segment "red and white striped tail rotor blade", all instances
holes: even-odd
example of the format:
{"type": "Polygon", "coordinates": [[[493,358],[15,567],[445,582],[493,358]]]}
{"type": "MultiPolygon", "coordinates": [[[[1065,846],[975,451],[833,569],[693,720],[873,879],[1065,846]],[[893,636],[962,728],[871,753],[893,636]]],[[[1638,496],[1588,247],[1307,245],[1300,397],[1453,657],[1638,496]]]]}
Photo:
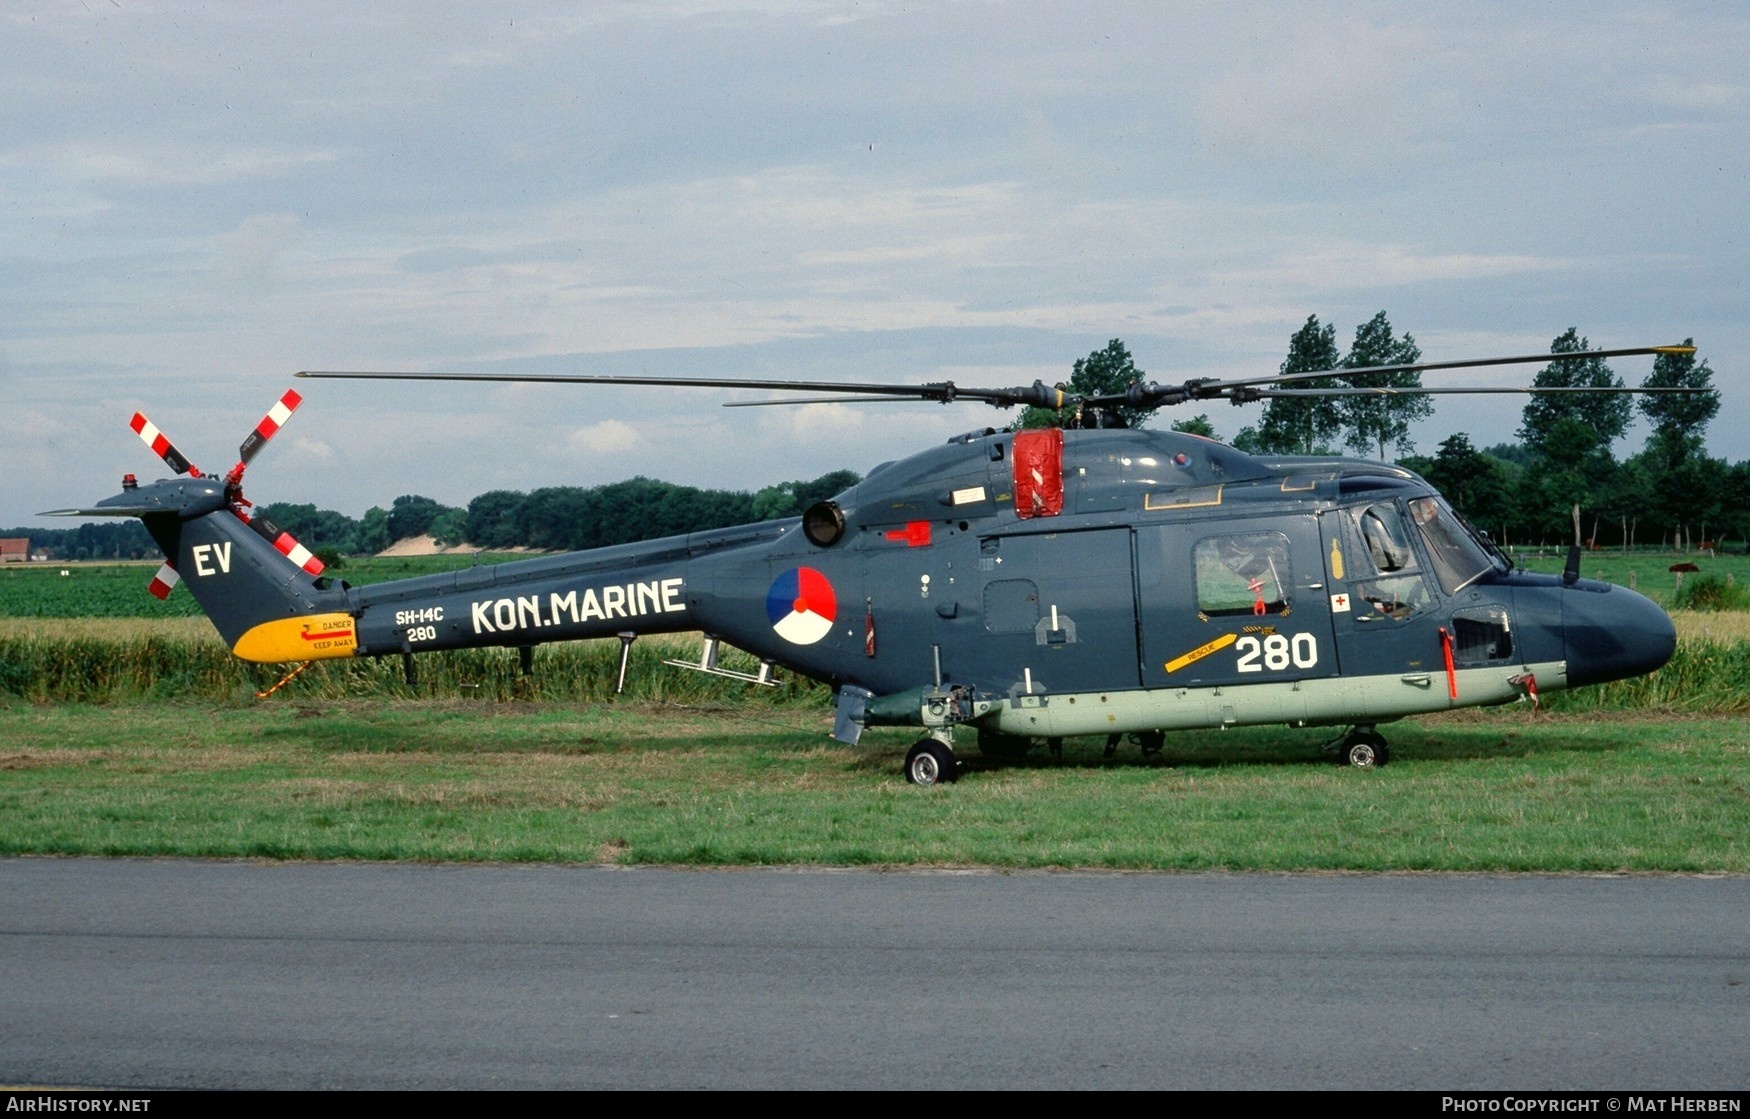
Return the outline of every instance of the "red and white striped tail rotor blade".
{"type": "Polygon", "coordinates": [[[274,547],[307,573],[313,576],[320,575],[326,565],[287,533],[281,532],[272,542],[274,547]]]}
{"type": "Polygon", "coordinates": [[[142,413],[136,412],[129,423],[131,428],[176,474],[187,474],[198,479],[202,476],[200,471],[172,445],[166,436],[142,413]]]}
{"type": "Polygon", "coordinates": [[[260,450],[290,418],[302,401],[301,395],[289,388],[268,411],[261,421],[240,445],[240,461],[246,466],[260,450]]]}
{"type": "Polygon", "coordinates": [[[166,562],[160,568],[149,583],[148,590],[156,599],[165,600],[181,579],[175,568],[166,562]]]}
{"type": "Polygon", "coordinates": [[[276,549],[304,571],[313,576],[320,575],[326,566],[308,550],[300,544],[288,533],[282,530],[267,517],[258,514],[253,517],[243,516],[247,523],[276,549]]]}

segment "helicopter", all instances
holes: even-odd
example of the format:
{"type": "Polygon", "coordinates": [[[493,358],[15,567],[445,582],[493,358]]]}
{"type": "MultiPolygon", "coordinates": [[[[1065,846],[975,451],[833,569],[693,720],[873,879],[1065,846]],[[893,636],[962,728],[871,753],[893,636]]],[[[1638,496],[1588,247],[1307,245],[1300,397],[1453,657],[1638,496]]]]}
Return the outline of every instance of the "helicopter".
{"type": "MultiPolygon", "coordinates": [[[[812,399],[886,399],[1044,406],[1067,413],[1066,426],[1014,431],[983,428],[873,469],[859,482],[797,517],[355,587],[324,576],[321,561],[255,511],[241,491],[245,469],[303,400],[288,390],[249,435],[226,474],[203,474],[141,413],[130,425],[178,476],[145,484],[126,474],[121,494],[55,515],[138,516],[167,557],[149,588],[161,597],[184,581],[236,657],[259,664],[402,655],[411,682],[415,654],[473,646],[517,648],[527,673],[537,644],[618,637],[622,687],[633,640],[647,634],[700,632],[700,659],[667,663],[765,685],[779,668],[827,684],[834,692],[834,739],[854,747],[869,726],[908,726],[921,732],[902,764],[906,781],[925,786],[957,780],[956,734],[973,733],[980,754],[1000,760],[1074,736],[1105,736],[1108,757],[1125,736],[1153,754],[1171,731],[1272,724],[1348,727],[1325,748],[1353,767],[1386,765],[1391,753],[1379,725],[1417,714],[1538,699],[1541,692],[1637,676],[1659,669],[1675,651],[1675,629],[1664,609],[1635,591],[1580,577],[1577,546],[1560,576],[1523,572],[1416,473],[1357,458],[1253,455],[1196,434],[1109,426],[1108,408],[1403,389],[1302,387],[1294,383],[1335,372],[1129,385],[1123,392],[1082,396],[1042,382],[1008,388],[645,376],[304,371],[298,378],[630,384],[776,390],[812,399]],[[758,657],[758,672],[734,671],[717,663],[725,642],[758,657]]],[[[1344,370],[1348,375],[1693,351],[1688,347],[1644,347],[1344,370]]],[[[1656,390],[1424,388],[1428,393],[1656,390]]]]}

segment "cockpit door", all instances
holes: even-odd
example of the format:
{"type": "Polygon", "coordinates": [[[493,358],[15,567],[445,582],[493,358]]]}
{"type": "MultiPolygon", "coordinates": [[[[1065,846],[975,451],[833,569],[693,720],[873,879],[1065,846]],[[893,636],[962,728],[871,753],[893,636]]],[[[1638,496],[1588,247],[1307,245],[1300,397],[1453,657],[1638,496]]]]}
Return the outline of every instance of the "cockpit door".
{"type": "Polygon", "coordinates": [[[1439,634],[1441,606],[1413,543],[1413,527],[1401,504],[1385,497],[1366,503],[1327,511],[1320,518],[1326,573],[1330,588],[1329,611],[1345,673],[1352,676],[1444,672],[1439,634]]]}

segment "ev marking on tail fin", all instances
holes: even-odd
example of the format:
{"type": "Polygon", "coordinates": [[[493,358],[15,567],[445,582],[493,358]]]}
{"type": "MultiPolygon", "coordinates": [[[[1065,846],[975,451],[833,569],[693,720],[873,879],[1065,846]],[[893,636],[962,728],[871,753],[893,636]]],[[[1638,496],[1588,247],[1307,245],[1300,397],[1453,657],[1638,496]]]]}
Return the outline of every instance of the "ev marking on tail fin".
{"type": "Polygon", "coordinates": [[[218,574],[229,574],[232,544],[228,540],[217,544],[196,545],[191,550],[195,564],[196,574],[203,577],[218,574]],[[212,565],[216,561],[217,569],[212,565]]]}

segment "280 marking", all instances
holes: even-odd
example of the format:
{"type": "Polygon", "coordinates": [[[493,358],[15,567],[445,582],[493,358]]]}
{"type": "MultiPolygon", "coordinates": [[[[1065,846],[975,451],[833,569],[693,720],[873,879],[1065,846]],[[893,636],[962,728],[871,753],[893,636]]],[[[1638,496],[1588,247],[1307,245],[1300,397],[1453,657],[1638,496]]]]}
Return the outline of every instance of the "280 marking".
{"type": "Polygon", "coordinates": [[[1318,660],[1317,642],[1313,634],[1302,632],[1290,638],[1281,634],[1272,634],[1263,638],[1249,635],[1238,638],[1234,646],[1239,657],[1236,669],[1240,672],[1282,671],[1291,666],[1304,669],[1315,667],[1318,660]]]}

